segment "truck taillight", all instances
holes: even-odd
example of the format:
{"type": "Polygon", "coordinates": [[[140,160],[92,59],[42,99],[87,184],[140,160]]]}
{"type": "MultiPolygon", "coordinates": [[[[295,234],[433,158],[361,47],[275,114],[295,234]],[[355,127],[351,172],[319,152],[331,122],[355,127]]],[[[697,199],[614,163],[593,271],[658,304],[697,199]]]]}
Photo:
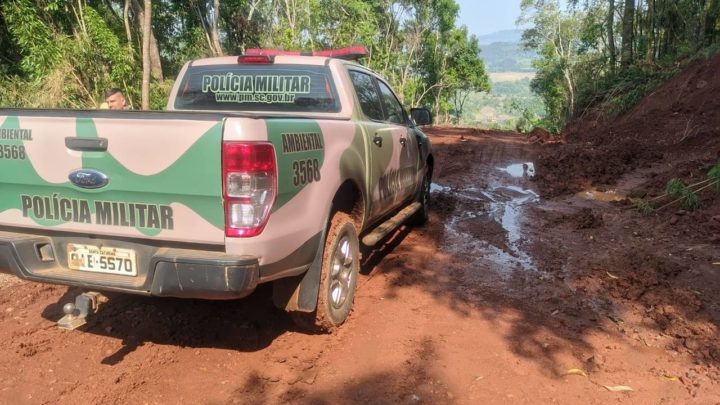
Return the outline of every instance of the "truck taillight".
{"type": "Polygon", "coordinates": [[[263,231],[268,219],[277,194],[277,175],[275,155],[273,145],[269,143],[251,142],[224,142],[222,150],[223,168],[223,193],[225,208],[225,221],[226,237],[250,237],[258,235],[263,231]]]}

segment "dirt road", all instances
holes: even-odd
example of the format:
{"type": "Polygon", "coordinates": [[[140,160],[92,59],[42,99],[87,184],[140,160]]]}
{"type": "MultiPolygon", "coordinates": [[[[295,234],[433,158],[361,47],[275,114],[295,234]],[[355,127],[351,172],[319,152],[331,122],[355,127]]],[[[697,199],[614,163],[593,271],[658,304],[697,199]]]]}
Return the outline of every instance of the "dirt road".
{"type": "Polygon", "coordinates": [[[273,308],[269,289],[262,288],[246,300],[214,303],[115,295],[83,331],[65,332],[54,327],[63,303],[71,301],[78,291],[0,278],[0,403],[208,403],[394,403],[633,403],[720,403],[717,300],[710,294],[719,291],[708,246],[684,246],[671,239],[654,238],[631,213],[609,203],[573,198],[547,201],[535,190],[533,160],[540,146],[529,145],[519,135],[465,130],[440,129],[432,131],[437,163],[430,224],[422,229],[400,229],[380,251],[366,252],[359,290],[349,323],[334,335],[310,335],[296,330],[288,316],[273,308]]]}

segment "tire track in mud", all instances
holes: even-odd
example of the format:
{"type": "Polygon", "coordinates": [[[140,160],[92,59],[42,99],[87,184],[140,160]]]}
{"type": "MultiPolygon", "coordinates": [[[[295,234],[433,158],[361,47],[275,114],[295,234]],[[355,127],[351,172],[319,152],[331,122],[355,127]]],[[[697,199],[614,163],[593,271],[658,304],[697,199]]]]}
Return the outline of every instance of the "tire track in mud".
{"type": "MultiPolygon", "coordinates": [[[[490,137],[466,138],[464,142],[449,146],[447,165],[440,167],[433,188],[434,207],[443,215],[444,233],[439,242],[441,248],[453,255],[464,257],[478,267],[491,270],[497,276],[506,280],[515,277],[523,278],[522,272],[539,272],[532,257],[524,248],[525,238],[523,228],[525,206],[540,202],[540,197],[534,190],[532,180],[535,168],[532,159],[535,148],[519,137],[507,137],[498,142],[490,137]],[[469,168],[454,164],[454,156],[468,156],[462,160],[474,163],[469,168]]],[[[464,284],[476,282],[488,286],[497,286],[498,279],[484,274],[471,273],[464,284]]]]}

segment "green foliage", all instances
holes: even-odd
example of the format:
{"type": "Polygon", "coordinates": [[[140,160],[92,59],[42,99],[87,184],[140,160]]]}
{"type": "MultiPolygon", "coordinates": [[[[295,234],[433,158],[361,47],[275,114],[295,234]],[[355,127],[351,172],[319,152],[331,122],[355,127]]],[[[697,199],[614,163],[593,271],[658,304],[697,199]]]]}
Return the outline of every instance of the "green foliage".
{"type": "Polygon", "coordinates": [[[687,185],[679,179],[671,179],[668,183],[666,187],[666,194],[671,198],[681,198],[684,192],[687,188],[687,185]]]}
{"type": "Polygon", "coordinates": [[[634,200],[635,206],[636,208],[639,213],[644,216],[648,216],[654,213],[655,212],[655,208],[648,202],[643,200],[636,200],[635,202],[634,200]]]}
{"type": "Polygon", "coordinates": [[[697,194],[689,189],[685,189],[680,199],[682,206],[686,209],[690,211],[695,211],[701,207],[701,203],[699,198],[697,194]]]}
{"type": "Polygon", "coordinates": [[[526,47],[538,51],[539,59],[535,64],[538,73],[532,89],[542,97],[546,105],[549,120],[562,127],[574,116],[593,108],[598,109],[607,116],[614,117],[626,112],[661,84],[677,73],[679,63],[697,55],[708,57],[718,52],[720,44],[720,0],[661,0],[634,2],[634,13],[624,14],[624,1],[589,0],[585,1],[569,0],[567,9],[562,9],[558,0],[523,0],[521,22],[530,24],[523,37],[526,47]]]}
{"type": "Polygon", "coordinates": [[[23,55],[20,65],[24,73],[31,79],[38,79],[42,77],[60,63],[63,51],[64,38],[58,37],[46,23],[39,17],[37,8],[28,0],[14,0],[16,1],[5,2],[1,7],[4,19],[7,24],[10,33],[16,42],[23,55]]]}
{"type": "Polygon", "coordinates": [[[715,185],[716,191],[720,193],[720,162],[717,163],[717,164],[712,167],[708,173],[708,177],[715,185]]]}
{"type": "Polygon", "coordinates": [[[529,74],[523,74],[519,72],[490,75],[496,78],[492,80],[492,90],[488,93],[475,93],[469,96],[465,109],[466,113],[460,123],[462,125],[470,125],[502,130],[516,130],[520,132],[527,132],[538,126],[547,127],[544,121],[545,112],[542,100],[531,92],[530,87],[531,78],[529,74]]]}
{"type": "Polygon", "coordinates": [[[666,193],[668,197],[679,200],[684,209],[693,211],[701,207],[701,203],[697,194],[693,189],[680,180],[676,179],[671,179],[667,185],[666,189],[666,193]]]}
{"type": "MultiPolygon", "coordinates": [[[[211,41],[210,27],[217,21],[219,38],[225,54],[238,54],[248,47],[278,48],[292,50],[312,50],[343,47],[360,44],[370,48],[370,56],[362,61],[384,76],[408,106],[424,105],[432,108],[440,121],[447,120],[452,112],[459,116],[470,93],[489,90],[490,86],[477,39],[455,24],[459,8],[455,0],[307,0],[285,1],[263,0],[221,0],[219,16],[215,15],[212,0],[163,0],[152,2],[152,31],[157,45],[153,67],[171,79],[187,61],[214,55],[218,51],[211,41]]],[[[104,92],[111,87],[121,87],[134,108],[139,105],[141,84],[141,24],[142,2],[130,1],[126,25],[124,13],[125,0],[90,0],[80,1],[52,0],[11,0],[0,3],[0,41],[11,44],[0,51],[0,102],[4,106],[25,106],[95,108],[102,100],[104,92]]],[[[169,86],[158,74],[151,82],[150,106],[164,109],[169,86]]]]}

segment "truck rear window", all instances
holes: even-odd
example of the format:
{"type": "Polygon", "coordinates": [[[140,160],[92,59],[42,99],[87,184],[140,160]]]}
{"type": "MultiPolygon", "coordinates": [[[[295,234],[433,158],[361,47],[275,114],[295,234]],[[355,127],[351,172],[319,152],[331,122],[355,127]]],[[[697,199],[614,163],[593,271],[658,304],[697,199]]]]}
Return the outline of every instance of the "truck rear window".
{"type": "Polygon", "coordinates": [[[288,65],[220,65],[189,67],[179,88],[174,107],[177,110],[259,111],[282,112],[338,112],[340,107],[330,70],[324,66],[288,65]]]}

